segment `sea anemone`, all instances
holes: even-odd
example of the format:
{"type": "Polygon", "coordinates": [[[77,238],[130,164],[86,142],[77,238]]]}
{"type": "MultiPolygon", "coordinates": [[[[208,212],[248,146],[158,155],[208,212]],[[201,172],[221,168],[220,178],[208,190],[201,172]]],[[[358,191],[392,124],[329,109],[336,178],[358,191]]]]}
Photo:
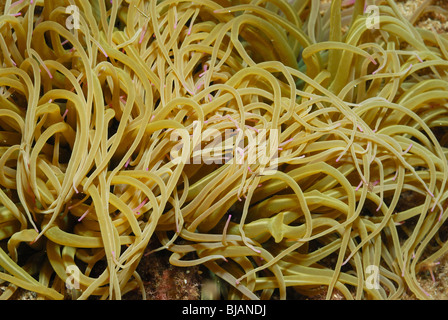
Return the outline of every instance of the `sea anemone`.
{"type": "Polygon", "coordinates": [[[142,279],[136,270],[151,239],[157,239],[161,250],[171,251],[170,264],[177,266],[203,265],[229,286],[225,299],[286,299],[296,293],[311,296],[324,287],[327,299],[336,291],[346,299],[400,299],[408,289],[419,299],[430,298],[415,278],[419,270],[441,258],[448,248],[441,228],[447,219],[448,137],[448,41],[443,35],[417,28],[402,16],[393,0],[379,1],[369,7],[364,0],[345,2],[334,0],[327,7],[314,0],[219,0],[108,1],[22,0],[5,3],[0,23],[0,279],[8,285],[0,297],[7,300],[19,286],[47,299],[80,298],[118,299],[131,290],[140,289],[145,299],[142,279]],[[405,194],[412,196],[412,203],[405,203],[405,194]]]}

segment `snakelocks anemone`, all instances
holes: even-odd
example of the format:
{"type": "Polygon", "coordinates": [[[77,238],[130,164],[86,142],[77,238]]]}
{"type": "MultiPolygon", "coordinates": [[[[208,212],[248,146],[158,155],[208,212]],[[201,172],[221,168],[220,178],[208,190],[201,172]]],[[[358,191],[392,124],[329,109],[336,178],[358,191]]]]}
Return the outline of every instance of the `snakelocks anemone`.
{"type": "Polygon", "coordinates": [[[448,37],[413,26],[424,7],[408,20],[401,15],[394,0],[333,2],[325,7],[317,0],[191,0],[93,0],[7,0],[1,8],[0,35],[0,278],[5,288],[0,297],[8,300],[19,286],[47,299],[80,298],[120,299],[125,293],[139,288],[145,299],[142,280],[136,270],[151,239],[157,239],[161,250],[170,251],[170,263],[176,266],[202,265],[229,285],[227,299],[286,299],[296,293],[309,296],[324,288],[328,299],[336,292],[346,299],[400,299],[407,290],[420,299],[433,298],[419,286],[416,275],[422,268],[440,259],[448,249],[442,228],[448,216],[448,37]]]}

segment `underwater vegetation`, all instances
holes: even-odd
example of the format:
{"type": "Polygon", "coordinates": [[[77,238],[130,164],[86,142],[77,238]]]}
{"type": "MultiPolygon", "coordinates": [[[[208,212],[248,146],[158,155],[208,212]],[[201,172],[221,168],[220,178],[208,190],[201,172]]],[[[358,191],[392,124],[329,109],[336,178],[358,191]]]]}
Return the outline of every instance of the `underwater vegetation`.
{"type": "Polygon", "coordinates": [[[335,291],[346,299],[400,299],[407,290],[420,299],[432,298],[419,285],[415,274],[441,258],[448,249],[443,227],[448,216],[448,37],[413,26],[413,20],[404,19],[393,0],[377,1],[372,8],[363,0],[349,1],[334,0],[324,9],[318,0],[206,0],[120,1],[7,0],[0,19],[0,280],[7,285],[0,298],[9,299],[18,288],[28,289],[44,299],[87,298],[116,299],[135,289],[146,295],[137,268],[152,238],[161,245],[152,251],[170,251],[170,264],[182,267],[202,265],[229,287],[225,299],[287,299],[293,292],[308,296],[325,287],[329,299],[335,291]],[[402,195],[413,195],[411,203],[402,195]]]}

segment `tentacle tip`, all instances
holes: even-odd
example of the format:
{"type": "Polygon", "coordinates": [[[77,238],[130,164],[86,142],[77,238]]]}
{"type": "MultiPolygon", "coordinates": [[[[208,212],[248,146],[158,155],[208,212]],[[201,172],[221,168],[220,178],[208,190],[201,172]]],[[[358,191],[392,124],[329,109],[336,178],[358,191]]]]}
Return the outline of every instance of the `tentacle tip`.
{"type": "Polygon", "coordinates": [[[375,59],[371,56],[369,56],[368,59],[375,65],[377,65],[378,64],[375,59]]]}

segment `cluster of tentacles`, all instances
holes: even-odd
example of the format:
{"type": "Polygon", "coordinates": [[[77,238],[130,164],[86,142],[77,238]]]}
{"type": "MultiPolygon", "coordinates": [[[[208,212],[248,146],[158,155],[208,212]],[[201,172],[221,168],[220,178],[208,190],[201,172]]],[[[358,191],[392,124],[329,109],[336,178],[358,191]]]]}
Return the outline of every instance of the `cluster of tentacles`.
{"type": "Polygon", "coordinates": [[[366,3],[362,0],[347,5],[335,0],[328,7],[315,0],[218,0],[111,1],[7,0],[0,18],[0,269],[0,278],[6,285],[0,298],[10,298],[19,286],[50,299],[98,297],[116,299],[139,287],[144,296],[143,283],[136,269],[151,239],[157,237],[162,249],[172,251],[170,262],[177,266],[203,265],[229,285],[228,298],[269,299],[274,296],[284,299],[293,291],[309,296],[324,288],[329,299],[336,290],[346,299],[399,299],[408,288],[419,298],[428,298],[415,277],[421,267],[440,258],[447,251],[446,236],[440,231],[447,218],[448,179],[448,39],[434,32],[416,28],[401,16],[393,0],[376,2],[378,17],[364,11],[366,3]],[[404,203],[404,194],[411,196],[413,203],[404,203]]]}

